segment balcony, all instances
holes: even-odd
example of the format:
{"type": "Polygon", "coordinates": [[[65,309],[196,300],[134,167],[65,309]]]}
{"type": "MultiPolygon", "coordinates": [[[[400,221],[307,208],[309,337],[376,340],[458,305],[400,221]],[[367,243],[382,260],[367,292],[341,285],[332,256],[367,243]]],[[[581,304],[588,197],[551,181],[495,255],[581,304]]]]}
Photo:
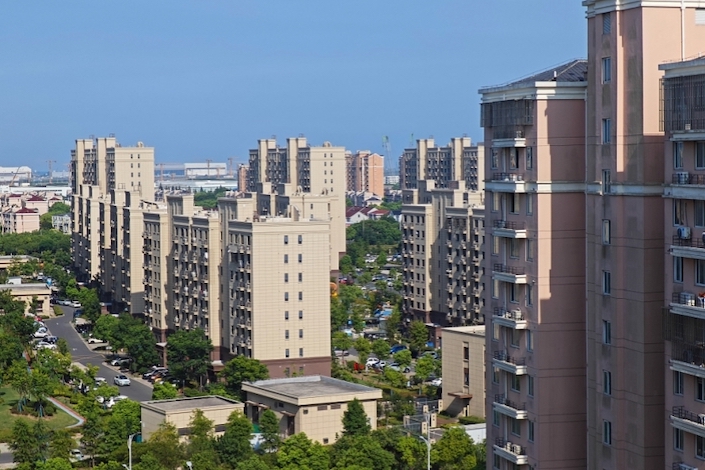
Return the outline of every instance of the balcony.
{"type": "Polygon", "coordinates": [[[692,230],[688,227],[679,227],[679,233],[673,236],[670,251],[671,255],[680,257],[705,260],[705,243],[703,240],[705,236],[693,237],[692,230]]]}
{"type": "Polygon", "coordinates": [[[674,314],[687,316],[703,320],[705,320],[705,298],[700,298],[693,293],[683,292],[674,292],[669,306],[670,312],[674,314]]]}
{"type": "Polygon", "coordinates": [[[493,409],[498,412],[515,419],[528,419],[528,412],[526,409],[526,403],[520,403],[514,402],[506,398],[505,394],[496,394],[493,405],[493,409]]]}
{"type": "Polygon", "coordinates": [[[687,410],[682,406],[677,406],[672,408],[672,412],[670,418],[672,427],[683,430],[684,431],[701,437],[705,437],[705,414],[697,414],[687,410]]]}
{"type": "Polygon", "coordinates": [[[524,175],[520,173],[496,172],[498,173],[493,173],[490,181],[486,183],[486,189],[497,192],[522,193],[526,193],[528,190],[528,184],[524,180],[524,175]]]}
{"type": "Polygon", "coordinates": [[[681,199],[700,199],[702,196],[702,190],[705,185],[705,174],[698,174],[690,173],[687,171],[675,171],[671,177],[671,185],[666,184],[665,195],[671,197],[681,199]]]}
{"type": "Polygon", "coordinates": [[[493,314],[493,322],[501,326],[517,330],[524,330],[528,328],[528,323],[522,311],[517,309],[517,310],[508,311],[506,308],[500,307],[495,307],[493,314]]]}
{"type": "Polygon", "coordinates": [[[493,279],[514,284],[527,284],[528,280],[524,266],[511,266],[500,264],[493,264],[493,279]]]}
{"type": "Polygon", "coordinates": [[[526,222],[519,222],[500,220],[495,220],[493,223],[494,230],[493,232],[495,236],[507,238],[522,239],[527,238],[526,222]]]}
{"type": "Polygon", "coordinates": [[[522,446],[509,442],[502,438],[496,438],[493,448],[496,454],[500,455],[503,458],[517,465],[524,465],[528,464],[528,458],[526,454],[526,448],[522,446]]]}
{"type": "Polygon", "coordinates": [[[528,373],[526,362],[526,358],[522,357],[516,357],[508,355],[505,351],[495,351],[493,354],[493,364],[504,371],[517,375],[524,375],[528,373]]]}
{"type": "Polygon", "coordinates": [[[697,470],[697,467],[686,464],[682,462],[673,462],[672,465],[672,470],[697,470]]]}
{"type": "Polygon", "coordinates": [[[506,148],[517,147],[521,148],[526,147],[526,141],[525,134],[523,130],[516,130],[512,133],[506,132],[497,133],[492,137],[497,137],[492,139],[492,147],[497,148],[506,148]]]}

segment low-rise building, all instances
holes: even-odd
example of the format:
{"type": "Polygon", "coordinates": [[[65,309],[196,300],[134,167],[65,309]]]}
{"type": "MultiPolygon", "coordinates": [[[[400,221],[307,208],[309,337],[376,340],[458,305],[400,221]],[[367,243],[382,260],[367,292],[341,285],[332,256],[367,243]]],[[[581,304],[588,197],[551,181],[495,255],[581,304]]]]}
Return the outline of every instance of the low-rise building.
{"type": "Polygon", "coordinates": [[[45,283],[28,283],[26,284],[0,284],[0,291],[4,290],[8,290],[12,293],[13,300],[25,302],[25,315],[29,315],[33,314],[40,315],[50,315],[53,313],[50,305],[51,289],[45,283]]]}
{"type": "Polygon", "coordinates": [[[55,215],[52,216],[52,227],[57,230],[61,231],[63,233],[67,234],[71,234],[72,224],[70,212],[65,214],[55,215]]]}
{"type": "Polygon", "coordinates": [[[166,422],[175,426],[178,433],[182,438],[190,434],[190,422],[196,410],[201,410],[206,418],[213,421],[215,436],[223,435],[229,416],[236,411],[243,412],[245,404],[231,399],[218,396],[208,396],[204,397],[182,398],[141,402],[142,437],[147,441],[153,432],[158,430],[161,424],[166,422]]]}
{"type": "Polygon", "coordinates": [[[254,423],[258,423],[261,413],[268,408],[279,417],[281,434],[287,437],[303,431],[310,439],[325,444],[333,443],[343,432],[342,419],[350,401],[356,399],[360,401],[368,417],[371,428],[377,429],[377,400],[382,398],[382,390],[323,376],[304,376],[282,379],[263,380],[251,383],[243,383],[242,388],[246,395],[246,414],[254,423]]]}
{"type": "Polygon", "coordinates": [[[442,335],[443,402],[445,411],[452,416],[470,416],[485,417],[485,325],[444,328],[442,335]]]}

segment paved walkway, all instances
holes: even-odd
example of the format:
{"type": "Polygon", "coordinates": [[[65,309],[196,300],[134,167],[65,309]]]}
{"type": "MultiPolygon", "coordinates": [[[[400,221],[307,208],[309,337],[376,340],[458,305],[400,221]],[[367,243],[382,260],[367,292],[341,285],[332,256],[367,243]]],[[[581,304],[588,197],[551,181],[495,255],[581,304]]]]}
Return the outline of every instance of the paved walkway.
{"type": "Polygon", "coordinates": [[[85,419],[75,411],[66,405],[52,397],[48,397],[48,400],[52,402],[56,407],[62,410],[72,417],[76,419],[78,422],[66,428],[68,429],[80,426],[84,424],[85,419]]]}

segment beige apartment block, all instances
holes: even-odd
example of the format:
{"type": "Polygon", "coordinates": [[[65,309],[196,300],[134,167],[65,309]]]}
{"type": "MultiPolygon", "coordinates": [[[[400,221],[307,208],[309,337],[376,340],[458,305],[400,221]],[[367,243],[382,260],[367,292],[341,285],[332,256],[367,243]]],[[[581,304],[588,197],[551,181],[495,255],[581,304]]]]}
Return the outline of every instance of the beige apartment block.
{"type": "Polygon", "coordinates": [[[668,415],[665,428],[665,462],[674,468],[686,470],[702,468],[705,457],[705,194],[703,187],[705,182],[705,58],[664,64],[659,67],[664,73],[661,94],[665,136],[664,197],[665,206],[664,241],[666,247],[664,276],[665,304],[665,408],[668,415]]]}
{"type": "Polygon", "coordinates": [[[175,260],[172,254],[172,232],[170,226],[170,220],[165,203],[154,203],[143,214],[144,231],[143,236],[143,265],[144,301],[145,305],[144,312],[146,317],[158,343],[163,348],[166,344],[167,338],[170,328],[174,321],[174,311],[170,310],[172,299],[172,291],[176,276],[171,265],[175,260]]]}
{"type": "Polygon", "coordinates": [[[486,377],[485,358],[485,325],[446,328],[442,329],[442,338],[443,402],[444,410],[452,416],[474,416],[485,418],[485,381],[486,377]]]}
{"type": "Polygon", "coordinates": [[[585,344],[585,243],[584,187],[586,60],[574,60],[507,85],[482,88],[481,123],[485,131],[485,176],[487,247],[484,269],[487,274],[484,313],[491,326],[486,339],[487,365],[487,394],[486,398],[488,461],[499,470],[522,468],[563,469],[601,468],[586,465],[585,344]]]}
{"type": "Polygon", "coordinates": [[[434,180],[419,181],[419,189],[404,190],[401,221],[402,229],[402,253],[404,264],[404,313],[430,323],[439,324],[445,326],[484,322],[481,311],[482,295],[482,271],[480,262],[483,258],[484,230],[484,214],[482,193],[465,190],[464,181],[451,183],[452,188],[437,188],[434,180]]]}
{"type": "Polygon", "coordinates": [[[305,433],[310,439],[325,444],[333,444],[343,433],[342,418],[348,407],[348,403],[355,399],[359,400],[368,418],[369,424],[373,430],[377,428],[377,401],[382,398],[382,390],[323,376],[309,376],[267,380],[243,383],[242,388],[246,395],[246,411],[248,418],[257,423],[262,412],[267,409],[271,410],[279,417],[281,434],[286,438],[296,433],[305,433]]]}
{"type": "MultiPolygon", "coordinates": [[[[680,413],[667,406],[690,406],[693,389],[686,388],[684,398],[673,393],[673,365],[664,361],[688,343],[690,336],[680,336],[665,350],[662,324],[664,303],[670,306],[674,292],[700,293],[694,277],[697,260],[686,255],[687,246],[667,254],[680,227],[691,234],[681,232],[685,241],[698,239],[697,201],[702,198],[690,181],[697,172],[697,139],[691,135],[704,127],[696,120],[703,85],[685,84],[700,73],[694,63],[659,67],[663,64],[699,56],[705,43],[704,6],[701,1],[683,0],[650,1],[586,0],[588,39],[589,82],[587,108],[587,214],[588,442],[588,467],[610,469],[632,468],[649,469],[703,467],[696,432],[677,433],[680,413]],[[659,101],[663,93],[682,93],[669,103],[670,114],[662,119],[659,101]],[[678,262],[683,264],[683,285],[672,278],[678,262]],[[673,79],[660,87],[664,72],[673,79]],[[680,161],[673,151],[683,152],[680,161]],[[664,153],[664,129],[667,139],[664,153]]],[[[698,321],[680,311],[674,315],[681,324],[676,331],[689,331],[687,322],[698,321]]],[[[697,384],[697,377],[683,377],[690,384],[697,384]]]]}
{"type": "Polygon", "coordinates": [[[14,300],[25,302],[25,315],[32,315],[32,303],[35,302],[36,310],[36,315],[53,316],[53,310],[50,303],[51,290],[45,283],[24,283],[20,284],[0,284],[0,290],[9,290],[14,300]]]}
{"type": "Polygon", "coordinates": [[[345,154],[346,163],[347,191],[356,192],[369,192],[379,196],[384,196],[384,157],[376,153],[372,153],[365,149],[354,154],[350,152],[345,154]]]}
{"type": "Polygon", "coordinates": [[[200,410],[206,418],[213,422],[213,432],[216,437],[221,436],[225,431],[228,419],[233,412],[244,413],[244,404],[234,400],[218,396],[183,398],[164,400],[146,401],[140,403],[141,409],[142,437],[147,441],[151,435],[158,430],[163,423],[168,423],[174,425],[181,439],[186,440],[191,432],[190,423],[196,411],[200,410]]]}
{"type": "Polygon", "coordinates": [[[330,375],[330,302],[329,291],[330,251],[320,248],[330,246],[330,219],[301,216],[294,209],[286,216],[265,216],[256,211],[258,194],[250,193],[254,197],[221,198],[219,202],[224,256],[222,270],[222,315],[225,344],[229,345],[231,355],[244,355],[258,359],[268,366],[271,377],[285,377],[297,374],[315,374],[330,375]]]}
{"type": "Polygon", "coordinates": [[[249,183],[249,165],[243,164],[239,164],[237,170],[238,191],[243,192],[248,191],[249,183]]]}
{"type": "MultiPolygon", "coordinates": [[[[346,250],[345,227],[345,205],[346,173],[345,148],[335,146],[325,141],[322,146],[310,146],[304,136],[287,139],[286,147],[279,147],[275,139],[258,140],[258,148],[250,150],[248,179],[249,177],[248,191],[262,193],[266,192],[289,196],[297,195],[305,199],[309,195],[330,197],[328,211],[331,221],[331,271],[337,271],[339,258],[343,256],[346,250]]],[[[305,204],[295,206],[302,213],[307,211],[305,204]]]]}
{"type": "Polygon", "coordinates": [[[25,207],[17,208],[6,207],[2,212],[2,233],[25,233],[39,230],[40,226],[40,213],[35,209],[30,209],[25,207]]]}
{"type": "Polygon", "coordinates": [[[120,310],[126,308],[132,313],[143,313],[143,270],[139,257],[135,255],[136,263],[131,260],[132,255],[140,253],[142,246],[143,221],[141,216],[143,201],[154,201],[154,148],[146,147],[139,141],[135,147],[123,147],[112,137],[77,140],[75,149],[71,151],[72,226],[72,253],[75,268],[84,280],[99,280],[103,296],[112,298],[114,307],[120,310]]]}
{"type": "Polygon", "coordinates": [[[405,149],[403,154],[400,158],[400,189],[414,189],[419,188],[418,182],[422,180],[434,180],[437,188],[447,188],[454,181],[465,181],[465,187],[470,190],[482,191],[482,184],[484,147],[480,145],[472,145],[470,137],[452,138],[446,147],[436,147],[434,139],[418,139],[416,148],[405,149]]]}

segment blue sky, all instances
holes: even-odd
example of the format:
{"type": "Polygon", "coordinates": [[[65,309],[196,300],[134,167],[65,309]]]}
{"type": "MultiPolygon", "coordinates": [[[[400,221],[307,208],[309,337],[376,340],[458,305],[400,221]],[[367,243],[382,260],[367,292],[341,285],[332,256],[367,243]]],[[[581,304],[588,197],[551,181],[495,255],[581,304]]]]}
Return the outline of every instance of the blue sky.
{"type": "Polygon", "coordinates": [[[282,144],[286,137],[304,134],[313,145],[328,141],[352,150],[367,149],[382,153],[382,136],[389,136],[394,160],[413,138],[434,136],[443,145],[453,136],[465,134],[480,141],[478,87],[503,83],[573,58],[586,56],[586,22],[580,0],[360,0],[352,1],[314,0],[148,1],[68,0],[59,2],[5,2],[0,17],[0,166],[26,164],[46,172],[48,159],[59,161],[55,169],[68,163],[75,139],[114,133],[124,146],[140,141],[156,148],[157,162],[224,161],[230,156],[243,163],[258,139],[276,135],[282,144]]]}

